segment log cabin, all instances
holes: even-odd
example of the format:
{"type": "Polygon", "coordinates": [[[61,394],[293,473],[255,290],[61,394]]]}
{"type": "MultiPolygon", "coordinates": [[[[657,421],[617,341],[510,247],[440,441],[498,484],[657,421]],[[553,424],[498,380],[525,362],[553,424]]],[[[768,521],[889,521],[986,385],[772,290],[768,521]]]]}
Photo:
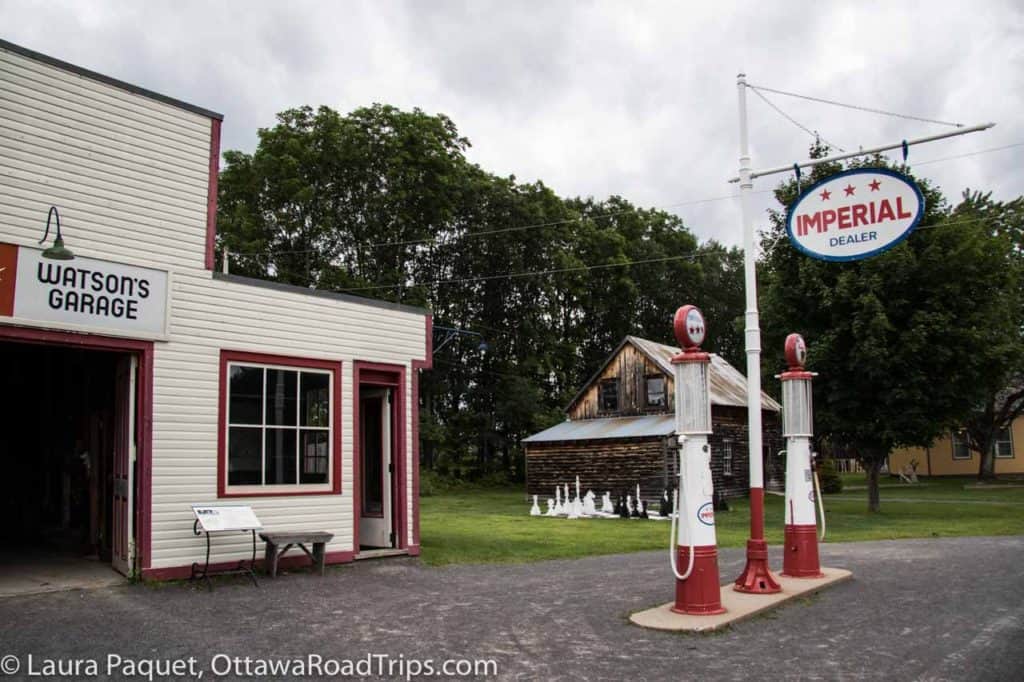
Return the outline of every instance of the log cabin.
{"type": "MultiPolygon", "coordinates": [[[[678,448],[675,440],[673,358],[680,349],[633,336],[626,336],[565,408],[567,420],[525,439],[527,493],[551,497],[557,484],[573,483],[579,475],[582,490],[592,489],[598,496],[604,492],[634,494],[639,484],[642,498],[651,505],[661,498],[664,491],[675,486],[678,474],[678,448]]],[[[716,492],[725,498],[746,495],[748,488],[748,443],[746,377],[719,355],[711,354],[710,384],[713,432],[709,439],[712,450],[712,470],[716,492]]],[[[783,464],[777,454],[784,446],[779,430],[781,405],[762,391],[763,452],[766,487],[780,490],[783,480],[783,464]]]]}

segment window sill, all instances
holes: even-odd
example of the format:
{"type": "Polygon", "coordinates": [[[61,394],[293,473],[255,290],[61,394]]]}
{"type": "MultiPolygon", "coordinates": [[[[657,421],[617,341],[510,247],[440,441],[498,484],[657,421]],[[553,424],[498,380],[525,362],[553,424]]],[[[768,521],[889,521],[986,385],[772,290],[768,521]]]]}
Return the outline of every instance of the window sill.
{"type": "Polygon", "coordinates": [[[219,492],[218,498],[222,499],[227,498],[280,497],[299,496],[310,496],[315,495],[324,496],[340,494],[340,487],[326,486],[306,487],[284,486],[277,489],[269,486],[240,487],[228,488],[219,492]]]}

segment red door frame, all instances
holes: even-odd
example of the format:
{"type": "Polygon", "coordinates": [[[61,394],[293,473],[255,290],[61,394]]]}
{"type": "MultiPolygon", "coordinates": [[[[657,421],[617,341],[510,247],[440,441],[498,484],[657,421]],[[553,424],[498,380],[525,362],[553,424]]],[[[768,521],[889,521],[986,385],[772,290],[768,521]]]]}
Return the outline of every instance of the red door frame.
{"type": "Polygon", "coordinates": [[[400,365],[355,361],[353,365],[353,486],[353,551],[359,553],[359,522],[362,515],[361,506],[361,456],[360,399],[362,386],[393,388],[395,394],[392,409],[392,434],[393,440],[392,457],[395,467],[392,507],[397,549],[407,549],[409,545],[407,537],[407,510],[408,496],[406,490],[407,455],[405,434],[407,413],[405,393],[406,381],[406,366],[400,365]]]}
{"type": "Polygon", "coordinates": [[[152,424],[154,343],[150,341],[14,326],[0,325],[0,340],[14,342],[135,354],[138,359],[137,402],[136,408],[137,450],[136,488],[134,518],[137,574],[150,567],[152,483],[152,424]]]}

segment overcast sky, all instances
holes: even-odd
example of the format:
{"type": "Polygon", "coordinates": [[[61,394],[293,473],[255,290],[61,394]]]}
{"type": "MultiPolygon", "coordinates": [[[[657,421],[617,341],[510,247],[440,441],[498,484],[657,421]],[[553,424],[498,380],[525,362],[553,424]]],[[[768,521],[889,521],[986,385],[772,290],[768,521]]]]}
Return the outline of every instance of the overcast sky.
{"type": "MultiPolygon", "coordinates": [[[[955,200],[965,187],[989,189],[1004,200],[1024,193],[1024,146],[928,164],[922,162],[1024,142],[1024,3],[1011,1],[894,3],[890,2],[559,2],[555,1],[451,2],[188,2],[24,2],[0,0],[0,38],[224,114],[223,149],[254,150],[257,128],[273,125],[275,113],[293,106],[326,104],[344,112],[376,102],[449,115],[472,144],[469,158],[491,172],[525,181],[541,180],[563,196],[622,196],[644,207],[662,207],[678,213],[699,237],[740,244],[739,203],[730,199],[692,205],[678,205],[733,194],[738,152],[736,73],[744,69],[753,84],[963,124],[996,121],[996,129],[912,148],[909,161],[955,200]]],[[[792,117],[847,150],[943,131],[943,126],[868,114],[775,95],[767,95],[792,117]]],[[[753,166],[761,169],[804,159],[811,138],[755,97],[748,97],[753,166]]],[[[757,180],[755,190],[771,189],[783,175],[757,180]]],[[[760,194],[758,209],[772,205],[768,194],[760,194]]]]}

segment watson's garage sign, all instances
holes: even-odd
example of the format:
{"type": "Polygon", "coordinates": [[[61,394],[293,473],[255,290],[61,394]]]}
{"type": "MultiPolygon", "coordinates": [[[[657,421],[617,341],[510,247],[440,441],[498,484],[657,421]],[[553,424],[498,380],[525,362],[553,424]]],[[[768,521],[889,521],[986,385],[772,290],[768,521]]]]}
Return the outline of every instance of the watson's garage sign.
{"type": "Polygon", "coordinates": [[[43,258],[39,249],[0,243],[0,317],[13,317],[19,321],[44,323],[50,326],[71,326],[150,336],[162,336],[166,333],[168,274],[163,271],[81,257],[66,261],[43,258]]]}
{"type": "Polygon", "coordinates": [[[813,185],[803,192],[791,208],[787,220],[787,231],[792,242],[798,249],[815,258],[831,261],[848,261],[866,258],[885,251],[905,239],[919,222],[924,213],[924,198],[916,184],[908,176],[886,169],[856,169],[840,173],[813,185]]]}

